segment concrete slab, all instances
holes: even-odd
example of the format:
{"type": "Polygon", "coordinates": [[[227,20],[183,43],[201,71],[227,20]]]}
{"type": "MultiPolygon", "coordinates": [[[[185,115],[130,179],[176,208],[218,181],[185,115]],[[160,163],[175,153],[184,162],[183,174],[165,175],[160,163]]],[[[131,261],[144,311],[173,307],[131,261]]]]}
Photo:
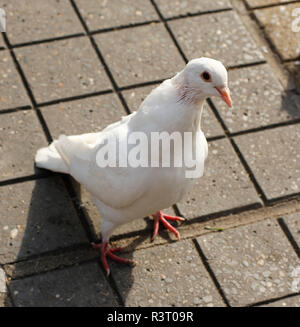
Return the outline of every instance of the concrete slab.
{"type": "Polygon", "coordinates": [[[34,157],[36,152],[39,148],[47,145],[47,142],[39,122],[35,113],[31,110],[25,110],[27,111],[22,111],[4,114],[1,115],[0,124],[0,180],[6,180],[40,173],[34,167],[34,157]]]}
{"type": "Polygon", "coordinates": [[[105,128],[106,126],[119,120],[123,117],[127,115],[118,97],[114,94],[100,95],[102,96],[91,97],[74,101],[65,102],[41,108],[41,110],[53,139],[58,138],[60,134],[69,135],[76,135],[86,133],[98,132],[105,128]]]}
{"type": "Polygon", "coordinates": [[[234,66],[243,64],[247,64],[263,60],[264,58],[238,16],[235,12],[231,11],[224,12],[188,18],[183,20],[177,20],[168,22],[178,42],[188,59],[198,58],[203,56],[213,58],[222,61],[225,66],[234,66]]]}
{"type": "Polygon", "coordinates": [[[15,50],[18,59],[32,88],[33,92],[38,103],[90,93],[97,92],[102,90],[111,89],[111,85],[99,60],[88,38],[86,37],[77,37],[75,38],[20,48],[15,50]]]}
{"type": "Polygon", "coordinates": [[[288,121],[300,118],[300,111],[294,103],[289,95],[285,93],[281,85],[268,65],[261,65],[234,70],[229,72],[229,84],[231,91],[233,103],[233,108],[228,109],[227,105],[220,99],[216,98],[211,98],[216,106],[223,120],[231,133],[233,133],[249,129],[258,128],[269,125],[288,121]]]}
{"type": "Polygon", "coordinates": [[[21,107],[30,105],[30,101],[28,97],[24,87],[14,65],[13,61],[8,51],[0,51],[0,69],[1,73],[0,86],[0,111],[3,109],[7,109],[21,107]]]}
{"type": "Polygon", "coordinates": [[[146,26],[143,26],[96,35],[95,39],[104,58],[119,86],[123,86],[157,80],[165,79],[173,76],[185,66],[184,62],[162,23],[154,23],[146,26]]]}
{"type": "Polygon", "coordinates": [[[293,19],[292,12],[297,8],[299,8],[299,4],[295,3],[296,4],[285,5],[272,7],[270,8],[255,10],[254,13],[259,22],[270,39],[275,46],[280,56],[283,60],[294,59],[298,59],[300,52],[300,33],[292,31],[294,19],[297,27],[296,17],[293,19]]]}
{"type": "Polygon", "coordinates": [[[187,218],[193,218],[248,205],[261,203],[254,188],[232,147],[228,140],[224,139],[208,143],[209,147],[208,158],[205,165],[204,176],[196,181],[193,187],[185,198],[177,204],[180,212],[187,218]]]}
{"type": "Polygon", "coordinates": [[[0,0],[0,7],[6,11],[7,19],[7,34],[8,38],[12,44],[17,44],[59,37],[72,34],[83,33],[84,31],[80,22],[68,0],[51,0],[46,1],[26,0],[28,1],[18,0],[10,1],[4,0],[0,0]]]}
{"type": "Polygon", "coordinates": [[[300,157],[299,141],[300,133],[300,125],[299,124],[288,126],[263,131],[256,133],[236,137],[235,140],[242,154],[246,160],[258,182],[269,200],[300,192],[300,171],[298,162],[300,157]]]}
{"type": "Polygon", "coordinates": [[[36,255],[70,246],[88,242],[85,234],[68,195],[60,179],[56,178],[46,178],[0,187],[0,193],[2,213],[0,223],[0,241],[1,247],[0,260],[0,264],[8,263],[23,259],[30,256],[36,255]]]}
{"type": "Polygon", "coordinates": [[[98,30],[141,23],[147,21],[158,20],[157,14],[154,8],[148,0],[111,0],[107,1],[95,0],[75,0],[81,14],[86,22],[90,31],[94,30],[98,30]]]}
{"type": "Polygon", "coordinates": [[[112,272],[117,285],[124,299],[126,306],[176,306],[180,307],[185,306],[224,306],[223,302],[199,257],[194,245],[191,240],[187,240],[137,251],[127,256],[131,256],[138,263],[134,268],[125,265],[115,264],[111,264],[112,272]]]}
{"type": "Polygon", "coordinates": [[[205,255],[209,263],[227,298],[232,306],[243,306],[292,293],[292,278],[290,275],[294,268],[299,265],[300,261],[281,229],[275,220],[267,220],[250,225],[207,235],[197,238],[197,240],[205,255]]]}
{"type": "Polygon", "coordinates": [[[12,280],[9,284],[9,288],[16,306],[21,307],[95,307],[119,306],[112,291],[104,277],[99,265],[95,262],[91,262],[66,268],[67,269],[57,270],[34,276],[18,280],[12,280]]]}

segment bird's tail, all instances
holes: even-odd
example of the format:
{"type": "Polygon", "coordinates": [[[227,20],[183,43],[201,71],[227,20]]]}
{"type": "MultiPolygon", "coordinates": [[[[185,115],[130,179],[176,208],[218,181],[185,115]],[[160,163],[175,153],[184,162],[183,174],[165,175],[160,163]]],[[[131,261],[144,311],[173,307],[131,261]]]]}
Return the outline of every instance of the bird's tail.
{"type": "Polygon", "coordinates": [[[48,169],[56,172],[67,173],[69,173],[69,166],[67,161],[61,155],[58,151],[56,146],[58,141],[54,141],[50,146],[42,148],[38,150],[36,155],[35,160],[37,167],[42,168],[48,169]]]}

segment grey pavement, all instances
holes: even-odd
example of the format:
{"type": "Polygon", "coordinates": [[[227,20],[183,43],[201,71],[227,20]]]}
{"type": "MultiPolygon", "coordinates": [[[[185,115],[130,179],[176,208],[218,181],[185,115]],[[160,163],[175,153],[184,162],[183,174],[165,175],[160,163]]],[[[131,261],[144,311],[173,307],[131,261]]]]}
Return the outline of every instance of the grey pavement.
{"type": "Polygon", "coordinates": [[[300,32],[292,32],[293,10],[300,7],[300,1],[274,0],[186,0],[182,1],[152,0],[88,0],[10,1],[0,0],[0,7],[7,11],[7,32],[0,37],[0,307],[7,306],[129,306],[300,306],[300,89],[300,32]],[[102,219],[86,190],[70,177],[34,168],[34,156],[37,150],[62,134],[68,135],[99,131],[107,125],[136,110],[149,92],[163,80],[172,76],[183,68],[187,60],[206,55],[222,61],[229,70],[229,80],[234,106],[230,110],[218,99],[207,100],[203,115],[202,128],[209,142],[209,154],[204,175],[194,186],[184,199],[164,211],[185,217],[186,221],[176,225],[183,238],[179,242],[162,227],[155,241],[151,242],[153,223],[151,217],[142,217],[117,229],[111,239],[112,245],[126,247],[120,255],[137,261],[134,267],[111,262],[111,277],[106,277],[98,253],[90,247],[90,242],[99,240],[102,219]]]}

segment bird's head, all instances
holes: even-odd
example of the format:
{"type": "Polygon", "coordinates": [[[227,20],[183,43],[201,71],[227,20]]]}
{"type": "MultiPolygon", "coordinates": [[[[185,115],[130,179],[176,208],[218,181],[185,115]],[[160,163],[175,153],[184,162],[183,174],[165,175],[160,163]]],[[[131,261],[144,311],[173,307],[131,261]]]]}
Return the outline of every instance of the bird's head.
{"type": "Polygon", "coordinates": [[[213,59],[203,57],[189,61],[185,68],[176,76],[179,81],[180,99],[192,102],[196,102],[201,99],[211,96],[216,96],[222,98],[230,108],[232,106],[232,102],[227,82],[228,82],[228,75],[226,69],[221,62],[213,59]]]}

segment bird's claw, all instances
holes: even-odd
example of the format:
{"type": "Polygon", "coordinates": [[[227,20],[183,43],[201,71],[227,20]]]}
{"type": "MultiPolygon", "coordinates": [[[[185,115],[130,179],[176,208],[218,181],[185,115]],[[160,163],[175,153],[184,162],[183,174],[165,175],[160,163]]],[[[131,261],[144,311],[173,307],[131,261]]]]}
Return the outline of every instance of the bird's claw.
{"type": "Polygon", "coordinates": [[[122,263],[133,265],[135,265],[135,262],[132,260],[124,258],[118,257],[113,253],[122,250],[122,248],[121,247],[115,248],[109,248],[107,242],[104,243],[98,243],[100,244],[95,243],[91,243],[92,247],[95,249],[99,250],[101,254],[101,258],[103,266],[106,272],[107,276],[110,274],[110,270],[109,266],[107,262],[107,256],[108,256],[113,260],[122,263]]]}
{"type": "Polygon", "coordinates": [[[152,238],[152,242],[158,233],[159,225],[159,221],[160,223],[161,221],[165,228],[169,229],[177,238],[179,241],[180,239],[180,235],[177,229],[170,224],[167,220],[176,221],[185,221],[185,218],[181,217],[173,216],[171,216],[164,214],[160,211],[159,210],[156,214],[152,215],[154,219],[154,228],[152,238]]]}

